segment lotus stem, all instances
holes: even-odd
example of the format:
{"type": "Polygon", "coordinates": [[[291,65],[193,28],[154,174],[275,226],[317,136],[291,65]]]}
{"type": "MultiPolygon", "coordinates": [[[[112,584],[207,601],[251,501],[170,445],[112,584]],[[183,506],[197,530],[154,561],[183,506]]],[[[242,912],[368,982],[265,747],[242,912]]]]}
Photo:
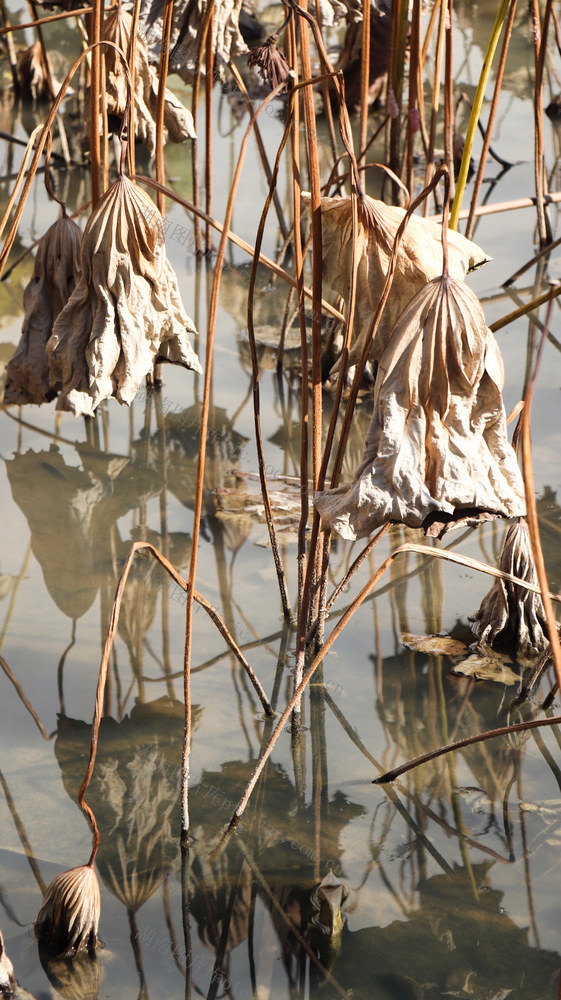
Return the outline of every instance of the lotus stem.
{"type": "Polygon", "coordinates": [[[487,83],[494,55],[508,10],[511,0],[501,0],[487,47],[481,71],[465,138],[463,154],[450,217],[450,228],[457,231],[459,213],[467,181],[468,170],[478,122],[480,117],[487,83]]]}

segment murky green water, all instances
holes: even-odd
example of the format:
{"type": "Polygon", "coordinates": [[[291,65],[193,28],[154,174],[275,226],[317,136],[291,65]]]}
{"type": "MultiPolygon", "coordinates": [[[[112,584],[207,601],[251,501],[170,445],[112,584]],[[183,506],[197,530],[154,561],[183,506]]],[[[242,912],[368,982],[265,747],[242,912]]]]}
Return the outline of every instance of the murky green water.
{"type": "MultiPolygon", "coordinates": [[[[293,749],[288,731],[279,742],[238,834],[215,861],[208,856],[244,787],[270,729],[247,679],[203,611],[195,614],[193,649],[192,851],[183,866],[179,846],[179,773],[182,733],[183,595],[147,557],[139,557],[127,589],[113,657],[97,764],[89,795],[103,837],[97,867],[102,889],[102,948],[98,960],[42,966],[32,931],[45,882],[89,857],[92,834],[75,801],[86,763],[98,666],[116,583],[132,541],[145,539],[165,550],[178,570],[188,567],[202,386],[199,379],[167,367],[161,393],[136,400],[129,411],[112,400],[89,426],[48,406],[1,411],[0,650],[14,678],[0,673],[0,926],[21,987],[35,996],[181,998],[185,992],[186,927],[194,996],[256,998],[351,995],[366,1000],[455,997],[478,1000],[535,1000],[557,996],[561,951],[561,757],[558,730],[534,730],[525,740],[488,742],[416,769],[392,789],[371,785],[377,773],[443,742],[503,724],[517,683],[475,682],[452,674],[459,659],[413,652],[403,645],[403,635],[445,632],[470,643],[468,620],[491,585],[488,579],[458,566],[408,555],[395,562],[335,646],[304,703],[304,741],[293,749]],[[345,889],[341,913],[331,914],[316,888],[329,871],[345,889]]],[[[218,324],[203,527],[198,562],[197,589],[219,609],[278,709],[284,706],[291,690],[293,636],[282,624],[276,579],[255,483],[232,473],[256,471],[246,319],[247,257],[234,248],[223,281],[218,324]]],[[[556,305],[533,408],[534,472],[551,587],[561,591],[560,352],[559,309],[556,305]]],[[[298,474],[300,383],[293,371],[276,380],[274,338],[284,310],[285,292],[263,274],[256,309],[262,356],[263,437],[270,476],[298,474]]],[[[490,202],[532,195],[531,39],[519,28],[500,109],[495,148],[516,164],[490,191],[490,202]]],[[[527,209],[481,219],[474,237],[495,259],[470,279],[491,323],[514,307],[499,285],[533,253],[534,213],[527,209]]],[[[167,246],[188,309],[204,336],[212,266],[196,259],[189,243],[191,220],[175,205],[168,213],[167,246]]],[[[221,219],[246,117],[216,91],[213,213],[221,219]]],[[[456,55],[460,85],[471,95],[496,4],[457,5],[456,55]]],[[[507,412],[519,401],[539,329],[522,319],[497,335],[505,359],[507,412]]],[[[266,189],[253,145],[244,172],[231,228],[253,243],[266,189]]],[[[5,363],[20,336],[22,291],[31,271],[30,257],[1,288],[0,358],[5,363]]],[[[496,523],[445,539],[444,545],[483,561],[496,562],[506,528],[496,523]]],[[[394,526],[334,607],[331,624],[393,547],[420,534],[394,526]]],[[[25,212],[20,252],[58,216],[38,182],[25,212]]],[[[281,539],[291,601],[297,598],[295,519],[287,513],[281,539]]],[[[517,285],[524,300],[560,274],[561,258],[556,250],[537,277],[533,268],[517,285]]],[[[169,146],[169,171],[181,193],[190,196],[189,152],[169,146]]],[[[346,476],[358,461],[370,416],[366,395],[354,423],[346,476]]],[[[4,104],[3,128],[23,136],[38,113],[4,104]]],[[[339,541],[333,548],[329,586],[336,584],[359,550],[339,541]]],[[[87,199],[87,177],[75,172],[65,180],[70,207],[87,199]]],[[[262,130],[272,159],[282,132],[282,121],[265,115],[262,130]]],[[[558,135],[546,120],[549,170],[556,189],[558,135]]],[[[2,176],[17,170],[21,152],[1,143],[2,176]]],[[[273,255],[277,236],[271,224],[264,250],[273,255]]],[[[506,665],[518,675],[525,665],[512,660],[506,665]]]]}

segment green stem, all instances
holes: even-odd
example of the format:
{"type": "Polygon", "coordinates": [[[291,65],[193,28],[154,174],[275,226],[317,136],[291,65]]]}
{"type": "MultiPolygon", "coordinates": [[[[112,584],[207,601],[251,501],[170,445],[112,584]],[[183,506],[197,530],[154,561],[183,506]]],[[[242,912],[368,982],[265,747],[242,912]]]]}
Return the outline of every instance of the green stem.
{"type": "Polygon", "coordinates": [[[502,0],[497,14],[485,55],[466,135],[461,165],[452,207],[449,226],[452,230],[457,230],[459,214],[467,180],[468,171],[474,140],[481,111],[486,87],[494,55],[508,10],[510,0],[502,0]]]}

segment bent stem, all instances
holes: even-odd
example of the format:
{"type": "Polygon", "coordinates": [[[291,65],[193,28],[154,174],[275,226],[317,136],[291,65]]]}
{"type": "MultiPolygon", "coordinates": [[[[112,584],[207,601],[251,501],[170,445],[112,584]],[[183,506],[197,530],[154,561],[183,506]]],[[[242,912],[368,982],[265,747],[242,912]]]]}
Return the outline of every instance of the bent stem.
{"type": "MultiPolygon", "coordinates": [[[[221,852],[238,824],[246,808],[254,788],[290,716],[315,672],[336,640],[381,578],[400,554],[408,552],[417,552],[456,563],[501,579],[507,580],[534,592],[540,593],[539,588],[519,578],[473,559],[461,556],[449,551],[411,543],[405,543],[394,550],[386,559],[367,582],[342,615],[314,658],[285,708],[277,723],[246,787],[235,809],[225,833],[214,851],[213,856],[221,852]]],[[[553,599],[561,602],[561,595],[551,595],[553,599]]]]}

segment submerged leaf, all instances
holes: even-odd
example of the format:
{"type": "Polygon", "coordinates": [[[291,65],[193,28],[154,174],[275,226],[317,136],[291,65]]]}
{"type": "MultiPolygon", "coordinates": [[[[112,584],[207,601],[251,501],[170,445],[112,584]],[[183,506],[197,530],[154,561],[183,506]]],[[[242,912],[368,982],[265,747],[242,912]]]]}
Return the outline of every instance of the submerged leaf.
{"type": "MultiPolygon", "coordinates": [[[[362,213],[363,221],[359,220],[355,250],[358,263],[354,336],[349,358],[350,366],[358,361],[385,281],[397,232],[405,213],[402,208],[387,205],[369,197],[364,198],[366,213],[362,213]],[[363,220],[368,215],[368,224],[363,220]]],[[[403,310],[415,295],[428,281],[441,275],[443,266],[441,226],[436,222],[413,215],[406,228],[398,251],[397,264],[390,295],[383,312],[378,330],[370,349],[370,359],[379,359],[387,343],[390,332],[403,310]]],[[[322,199],[322,250],[324,279],[333,290],[347,299],[351,283],[353,252],[352,211],[350,197],[327,197],[322,199]]],[[[447,235],[449,247],[449,273],[454,278],[463,279],[468,271],[486,262],[489,258],[479,247],[455,231],[449,230],[447,235]]],[[[309,195],[303,193],[303,202],[309,205],[309,195]]]]}
{"type": "Polygon", "coordinates": [[[56,408],[70,410],[77,415],[92,415],[101,400],[114,396],[122,403],[130,403],[157,360],[167,360],[201,373],[199,361],[189,342],[188,332],[196,334],[194,325],[185,312],[180,296],[176,276],[166,256],[161,216],[151,200],[136,184],[122,175],[107,191],[88,221],[81,246],[81,276],[73,294],[57,320],[47,349],[51,384],[60,392],[56,408]]]}
{"type": "Polygon", "coordinates": [[[42,403],[51,400],[55,394],[49,383],[46,350],[47,343],[51,336],[54,322],[73,292],[78,275],[80,258],[81,230],[70,218],[63,216],[50,227],[39,242],[32,277],[24,292],[24,316],[21,339],[7,369],[3,403],[8,404],[42,403]]]}
{"type": "Polygon", "coordinates": [[[412,527],[423,526],[427,534],[442,535],[449,527],[498,516],[520,516],[525,512],[524,489],[514,452],[507,439],[502,390],[504,376],[502,359],[493,334],[487,329],[479,300],[463,281],[442,275],[428,283],[415,297],[396,325],[381,360],[374,393],[374,409],[361,464],[352,483],[316,494],[316,505],[324,524],[348,539],[362,538],[387,521],[402,522],[412,527]]]}
{"type": "MultiPolygon", "coordinates": [[[[497,579],[472,618],[472,631],[484,642],[492,645],[496,642],[513,646],[520,653],[541,652],[548,644],[548,630],[541,596],[506,580],[497,579]]],[[[538,583],[527,523],[521,519],[509,528],[505,538],[499,564],[500,569],[534,585],[538,583]]]]}

